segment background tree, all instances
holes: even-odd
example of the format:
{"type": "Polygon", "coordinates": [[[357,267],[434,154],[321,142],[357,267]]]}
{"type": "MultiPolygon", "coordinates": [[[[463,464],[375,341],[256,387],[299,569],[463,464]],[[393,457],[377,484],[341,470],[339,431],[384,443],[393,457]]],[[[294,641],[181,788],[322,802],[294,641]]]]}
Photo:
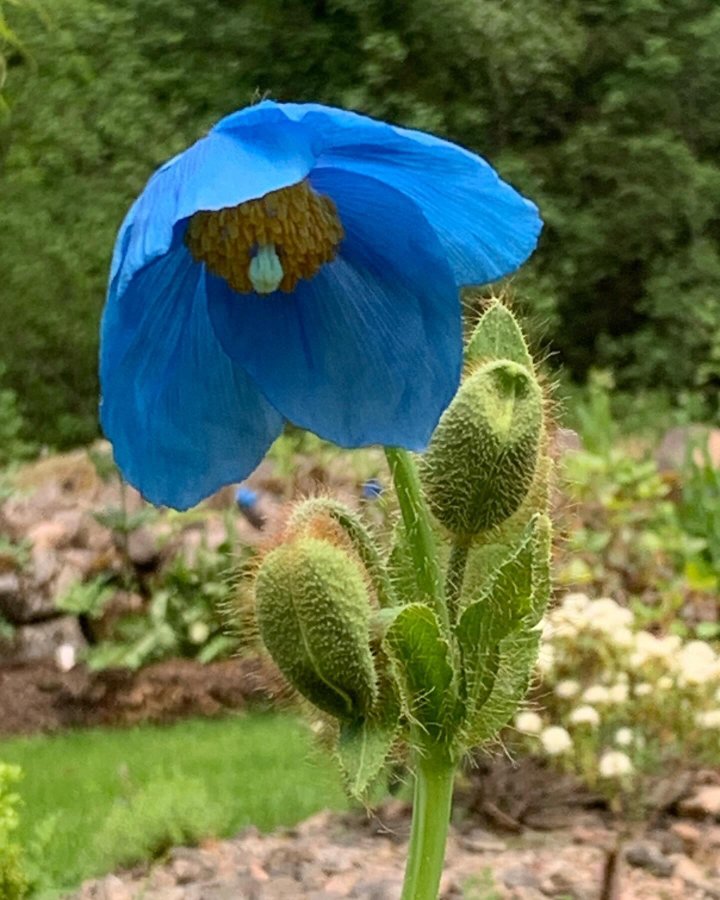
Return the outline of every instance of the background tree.
{"type": "Polygon", "coordinates": [[[612,367],[621,390],[662,389],[672,399],[689,394],[705,416],[717,416],[717,389],[720,378],[720,10],[713,0],[522,0],[458,0],[450,5],[439,0],[298,0],[229,2],[225,0],[54,0],[49,31],[31,13],[16,12],[13,22],[38,63],[34,72],[20,67],[6,85],[14,115],[3,136],[6,153],[0,176],[0,301],[5,317],[0,346],[9,384],[19,392],[35,437],[63,446],[95,436],[97,330],[113,237],[124,212],[155,166],[202,134],[221,115],[267,93],[279,100],[314,100],[348,106],[407,125],[435,130],[484,154],[516,186],[539,202],[547,223],[539,252],[518,280],[518,292],[574,378],[582,381],[590,366],[612,367]]]}

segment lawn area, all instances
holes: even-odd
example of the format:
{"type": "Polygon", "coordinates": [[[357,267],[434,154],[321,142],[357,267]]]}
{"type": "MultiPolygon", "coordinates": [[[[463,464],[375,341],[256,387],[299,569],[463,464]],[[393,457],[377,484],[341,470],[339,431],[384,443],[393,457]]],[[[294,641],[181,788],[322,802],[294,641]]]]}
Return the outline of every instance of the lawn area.
{"type": "Polygon", "coordinates": [[[0,741],[0,761],[22,765],[24,777],[19,789],[23,799],[22,825],[18,838],[35,859],[46,888],[73,887],[84,878],[160,852],[170,844],[214,834],[226,836],[251,823],[264,830],[294,823],[324,807],[341,808],[346,804],[339,780],[330,759],[314,749],[310,733],[292,716],[273,714],[256,714],[211,721],[187,721],[171,727],[146,726],[128,730],[95,730],[0,741]]]}

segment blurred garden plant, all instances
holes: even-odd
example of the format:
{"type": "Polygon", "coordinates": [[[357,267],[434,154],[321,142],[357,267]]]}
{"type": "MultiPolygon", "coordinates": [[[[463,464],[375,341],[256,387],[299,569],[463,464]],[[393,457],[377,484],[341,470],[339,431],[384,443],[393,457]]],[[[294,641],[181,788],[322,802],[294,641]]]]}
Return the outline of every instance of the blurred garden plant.
{"type": "Polygon", "coordinates": [[[439,138],[319,104],[281,104],[265,101],[224,118],[202,139],[158,169],[130,210],[116,239],[101,338],[102,423],[122,474],[153,502],[186,509],[225,484],[242,480],[259,463],[287,420],[345,448],[384,444],[403,520],[387,561],[359,517],[333,500],[310,500],[294,511],[282,542],[262,559],[255,585],[257,618],[263,642],[292,686],[332,723],[337,751],[351,794],[364,796],[397,746],[410,746],[416,783],[415,814],[404,893],[405,900],[431,900],[439,888],[456,766],[467,748],[492,737],[513,712],[525,692],[539,641],[538,625],[550,591],[545,402],[525,340],[509,310],[497,302],[486,312],[463,353],[460,289],[488,283],[514,271],[533,251],[542,225],[536,208],[513,190],[480,157],[439,138]],[[437,529],[451,545],[446,573],[442,573],[437,529]],[[463,577],[474,552],[481,553],[480,578],[463,577]],[[407,451],[429,449],[419,468],[407,451]]]}
{"type": "Polygon", "coordinates": [[[657,636],[645,630],[631,610],[606,597],[592,600],[584,593],[570,593],[547,617],[539,663],[541,682],[537,689],[545,707],[541,713],[529,709],[518,714],[514,723],[524,748],[542,752],[563,768],[576,772],[590,785],[602,791],[619,811],[637,816],[649,812],[641,805],[653,792],[640,789],[648,777],[671,774],[693,765],[720,765],[720,657],[709,642],[683,639],[677,635],[657,636]]]}

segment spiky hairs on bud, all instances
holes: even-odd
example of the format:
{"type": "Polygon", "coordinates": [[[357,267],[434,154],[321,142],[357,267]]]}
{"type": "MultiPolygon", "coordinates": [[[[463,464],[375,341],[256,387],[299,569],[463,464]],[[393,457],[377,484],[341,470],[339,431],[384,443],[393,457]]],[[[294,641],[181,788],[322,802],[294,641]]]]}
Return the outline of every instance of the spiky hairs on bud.
{"type": "Polygon", "coordinates": [[[366,582],[355,558],[342,548],[322,539],[301,534],[268,554],[259,570],[255,587],[257,615],[261,636],[269,652],[288,681],[304,696],[320,709],[342,719],[357,719],[369,711],[377,696],[377,680],[370,648],[370,620],[371,610],[366,582]]]}
{"type": "Polygon", "coordinates": [[[440,420],[421,464],[421,477],[430,508],[441,523],[456,535],[469,538],[500,524],[519,508],[531,487],[536,467],[543,428],[543,399],[540,387],[532,371],[523,364],[507,359],[484,363],[466,379],[455,398],[440,420]]]}

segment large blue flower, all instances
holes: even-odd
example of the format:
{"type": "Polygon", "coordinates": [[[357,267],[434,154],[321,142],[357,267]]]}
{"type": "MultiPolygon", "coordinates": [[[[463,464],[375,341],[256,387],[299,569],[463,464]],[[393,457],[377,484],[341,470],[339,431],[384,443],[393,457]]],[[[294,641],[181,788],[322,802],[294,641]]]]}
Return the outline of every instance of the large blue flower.
{"type": "Polygon", "coordinates": [[[459,287],[490,282],[515,270],[533,251],[541,226],[535,206],[517,194],[478,156],[435,137],[320,105],[265,102],[225,117],[204,138],[158,169],[128,213],[116,240],[101,338],[102,423],[124,476],[153,502],[186,509],[224,484],[243,479],[257,465],[287,419],[347,448],[377,443],[422,449],[458,385],[462,356],[459,287]]]}

